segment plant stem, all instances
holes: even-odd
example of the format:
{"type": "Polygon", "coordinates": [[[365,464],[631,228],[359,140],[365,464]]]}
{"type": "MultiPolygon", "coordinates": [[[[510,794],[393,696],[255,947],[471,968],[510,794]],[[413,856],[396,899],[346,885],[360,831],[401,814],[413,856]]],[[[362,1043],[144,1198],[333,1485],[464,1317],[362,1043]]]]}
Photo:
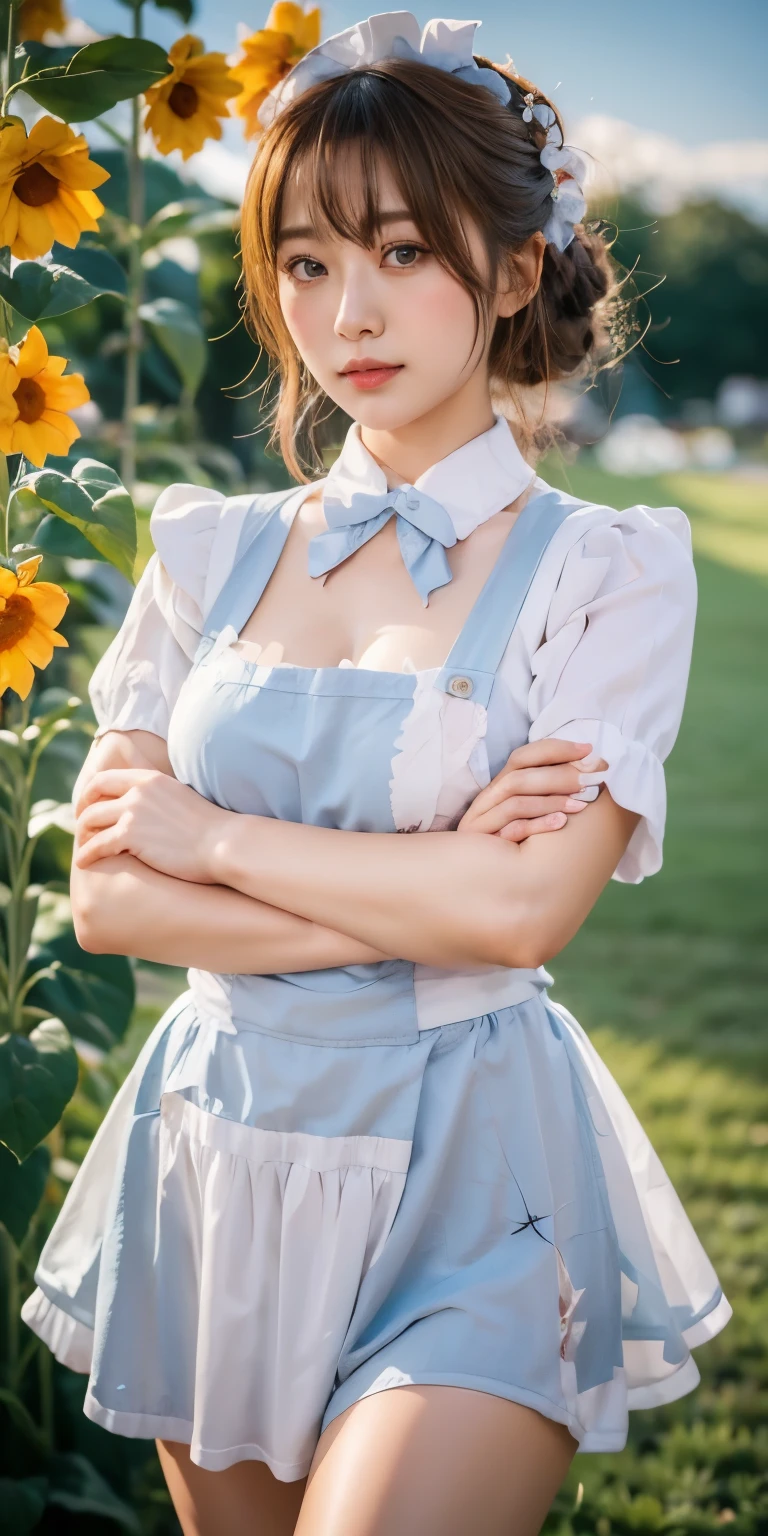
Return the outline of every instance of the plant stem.
{"type": "MultiPolygon", "coordinates": [[[[136,475],[136,427],[135,414],[140,401],[140,359],[142,340],[141,322],[139,312],[142,300],[143,278],[141,239],[144,221],[144,193],[143,170],[140,151],[141,115],[139,99],[135,97],[131,104],[132,117],[130,142],[127,150],[128,174],[129,253],[126,316],[127,338],[125,358],[124,396],[121,472],[123,481],[129,493],[133,493],[136,475]]],[[[134,37],[140,37],[142,30],[142,0],[134,0],[134,37]]]]}
{"type": "Polygon", "coordinates": [[[0,1269],[3,1278],[6,1302],[6,1312],[2,1353],[0,1357],[3,1365],[2,1375],[4,1378],[3,1385],[13,1388],[17,1371],[19,1338],[19,1302],[18,1259],[16,1247],[7,1231],[0,1226],[0,1269]]]}
{"type": "Polygon", "coordinates": [[[4,529],[4,547],[3,552],[7,558],[10,554],[10,487],[6,454],[0,453],[0,509],[3,513],[4,529]]]}
{"type": "Polygon", "coordinates": [[[4,116],[6,109],[6,103],[13,80],[14,36],[15,9],[12,0],[8,0],[8,18],[6,44],[6,52],[4,64],[3,95],[4,96],[2,110],[4,116]]]}

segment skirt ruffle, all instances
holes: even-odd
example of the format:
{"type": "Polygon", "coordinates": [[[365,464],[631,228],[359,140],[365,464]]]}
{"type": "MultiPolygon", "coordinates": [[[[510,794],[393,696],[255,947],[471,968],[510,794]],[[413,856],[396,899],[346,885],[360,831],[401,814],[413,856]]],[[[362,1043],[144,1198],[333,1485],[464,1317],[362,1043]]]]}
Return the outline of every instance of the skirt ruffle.
{"type": "Polygon", "coordinates": [[[187,992],[165,1012],[113,1103],[79,1171],[44,1250],[22,1317],[64,1364],[89,1374],[87,1415],[118,1434],[183,1440],[199,1465],[219,1470],[243,1459],[263,1459],[283,1481],[305,1475],[322,1428],[353,1402],[370,1393],[414,1381],[469,1385],[530,1406],[566,1425],[583,1451],[620,1449],[626,1440],[628,1410],[665,1403],[691,1390],[700,1379],[689,1350],[719,1332],[731,1314],[714,1272],[647,1137],[613,1078],[570,1013],[545,997],[421,1034],[414,1044],[348,1047],[284,1040],[255,1026],[226,1031],[200,1019],[187,992]]]}

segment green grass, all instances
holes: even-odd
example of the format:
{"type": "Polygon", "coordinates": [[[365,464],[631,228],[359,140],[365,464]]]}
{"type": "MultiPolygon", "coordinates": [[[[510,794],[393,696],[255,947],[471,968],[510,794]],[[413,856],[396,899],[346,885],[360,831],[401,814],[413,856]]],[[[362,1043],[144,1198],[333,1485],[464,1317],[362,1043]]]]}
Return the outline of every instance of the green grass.
{"type": "Polygon", "coordinates": [[[634,481],[607,476],[587,463],[566,470],[549,462],[544,475],[579,495],[615,506],[680,504],[692,520],[700,596],[694,659],[682,730],[668,764],[669,816],[663,870],[636,888],[611,883],[575,941],[553,964],[554,994],[579,1017],[638,1113],[682,1198],[734,1308],[734,1318],[717,1339],[696,1352],[703,1386],[666,1410],[632,1413],[629,1447],[619,1456],[579,1456],[546,1530],[564,1536],[580,1531],[598,1536],[683,1536],[728,1530],[730,1536],[765,1536],[768,1528],[768,1063],[765,1008],[768,997],[768,883],[765,877],[768,816],[765,791],[768,733],[762,659],[768,651],[768,523],[764,487],[723,477],[690,474],[634,481]]]}
{"type": "MultiPolygon", "coordinates": [[[[567,471],[549,462],[545,476],[588,498],[619,506],[681,504],[692,518],[700,588],[699,616],[690,688],[680,738],[668,763],[669,819],[663,871],[635,888],[611,883],[575,942],[556,960],[554,993],[580,1018],[642,1119],[716,1267],[735,1316],[717,1339],[696,1353],[703,1380],[698,1391],[663,1411],[632,1413],[629,1446],[618,1456],[579,1456],[546,1528],[552,1536],[651,1536],[695,1536],[726,1531],[732,1536],[768,1536],[768,1059],[764,1013],[768,990],[768,890],[764,875],[768,813],[765,783],[768,737],[761,660],[768,652],[768,520],[762,511],[765,488],[723,477],[692,475],[636,481],[608,477],[585,463],[567,471]]],[[[185,986],[185,973],[140,966],[140,997],[131,1034],[114,1065],[119,1075],[164,1006],[185,986]]],[[[112,1087],[101,1072],[92,1076],[90,1107],[81,1092],[68,1115],[69,1135],[87,1139],[112,1087]]],[[[171,1531],[164,1495],[151,1471],[141,1508],[146,1532],[171,1531]]]]}

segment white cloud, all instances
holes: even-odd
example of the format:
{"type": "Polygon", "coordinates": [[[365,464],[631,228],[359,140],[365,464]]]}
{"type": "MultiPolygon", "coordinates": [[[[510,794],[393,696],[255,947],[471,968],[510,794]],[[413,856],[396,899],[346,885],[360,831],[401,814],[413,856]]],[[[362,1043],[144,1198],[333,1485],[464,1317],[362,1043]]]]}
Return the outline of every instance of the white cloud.
{"type": "Polygon", "coordinates": [[[218,142],[212,140],[207,142],[192,163],[195,180],[210,194],[238,203],[242,202],[250,160],[250,154],[245,149],[233,150],[218,142]]]}
{"type": "Polygon", "coordinates": [[[690,147],[662,134],[640,129],[623,120],[596,115],[583,119],[568,137],[594,157],[589,185],[590,194],[609,195],[627,191],[637,192],[655,212],[672,212],[688,199],[713,196],[742,208],[754,217],[768,219],[768,140],[715,141],[690,147]]]}

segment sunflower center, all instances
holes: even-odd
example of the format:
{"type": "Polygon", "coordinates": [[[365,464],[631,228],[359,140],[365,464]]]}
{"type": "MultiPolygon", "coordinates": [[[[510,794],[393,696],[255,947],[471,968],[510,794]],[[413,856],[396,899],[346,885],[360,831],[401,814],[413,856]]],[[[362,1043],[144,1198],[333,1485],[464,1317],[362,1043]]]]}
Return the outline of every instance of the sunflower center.
{"type": "Polygon", "coordinates": [[[198,93],[195,87],[183,81],[179,81],[173,86],[168,99],[168,104],[175,115],[182,119],[190,119],[198,109],[198,93]]]}
{"type": "Polygon", "coordinates": [[[43,388],[32,378],[23,378],[14,393],[14,397],[22,422],[29,424],[38,421],[45,410],[46,398],[43,388]]]}
{"type": "Polygon", "coordinates": [[[26,167],[15,181],[14,188],[15,195],[27,206],[36,207],[42,206],[52,201],[58,193],[59,181],[40,164],[35,163],[26,167]]]}
{"type": "Polygon", "coordinates": [[[10,649],[14,646],[27,634],[34,624],[35,615],[33,606],[25,596],[15,593],[8,598],[4,608],[0,614],[0,652],[10,649]]]}

